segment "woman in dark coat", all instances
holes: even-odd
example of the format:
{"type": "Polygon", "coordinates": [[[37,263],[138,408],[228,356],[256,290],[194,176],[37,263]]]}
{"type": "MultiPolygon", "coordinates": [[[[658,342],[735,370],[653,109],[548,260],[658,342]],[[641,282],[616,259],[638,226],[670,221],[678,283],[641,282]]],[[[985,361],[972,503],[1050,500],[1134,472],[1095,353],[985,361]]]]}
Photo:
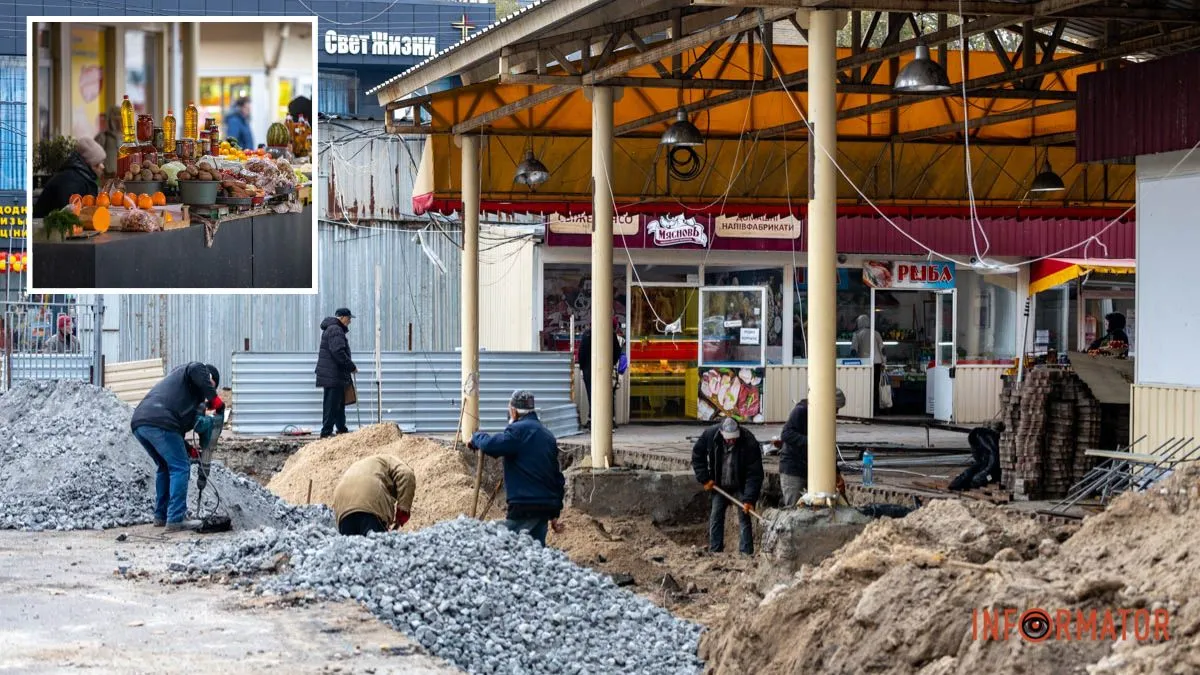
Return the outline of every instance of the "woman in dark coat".
{"type": "Polygon", "coordinates": [[[99,192],[98,177],[104,174],[106,155],[105,150],[92,138],[83,138],[76,141],[75,150],[69,155],[65,164],[46,184],[44,189],[34,205],[33,218],[43,218],[50,213],[68,205],[73,194],[96,196],[99,192]]]}

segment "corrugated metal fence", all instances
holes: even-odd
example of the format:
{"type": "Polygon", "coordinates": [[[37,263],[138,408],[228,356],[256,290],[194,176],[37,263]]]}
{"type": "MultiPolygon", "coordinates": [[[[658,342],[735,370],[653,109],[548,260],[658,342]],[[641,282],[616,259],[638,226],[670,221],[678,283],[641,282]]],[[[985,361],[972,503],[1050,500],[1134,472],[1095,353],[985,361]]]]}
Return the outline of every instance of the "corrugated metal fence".
{"type": "Polygon", "coordinates": [[[391,227],[352,229],[321,224],[319,231],[319,293],[315,295],[124,295],[110,297],[120,302],[119,361],[135,361],[163,357],[168,370],[194,359],[212,363],[223,373],[230,372],[232,353],[248,350],[316,351],[320,338],[319,322],[340,307],[350,307],[356,317],[348,337],[355,355],[375,352],[375,265],[381,265],[381,351],[443,351],[456,349],[460,340],[459,293],[461,232],[422,232],[391,227]]]}
{"type": "MultiPolygon", "coordinates": [[[[381,376],[378,386],[371,357],[358,358],[358,404],[347,409],[349,425],[370,424],[380,419],[396,422],[407,430],[422,433],[454,432],[458,425],[461,398],[460,355],[455,352],[385,352],[381,354],[381,376]],[[382,393],[382,405],[378,404],[377,387],[382,393]]],[[[321,422],[322,394],[314,385],[315,353],[309,352],[251,352],[233,354],[232,385],[233,433],[258,436],[275,435],[291,424],[317,431],[321,422]]],[[[540,418],[558,437],[579,433],[578,414],[570,393],[571,354],[552,352],[483,352],[480,356],[480,428],[485,431],[497,432],[505,427],[508,401],[514,389],[528,389],[534,393],[540,418]]]]}

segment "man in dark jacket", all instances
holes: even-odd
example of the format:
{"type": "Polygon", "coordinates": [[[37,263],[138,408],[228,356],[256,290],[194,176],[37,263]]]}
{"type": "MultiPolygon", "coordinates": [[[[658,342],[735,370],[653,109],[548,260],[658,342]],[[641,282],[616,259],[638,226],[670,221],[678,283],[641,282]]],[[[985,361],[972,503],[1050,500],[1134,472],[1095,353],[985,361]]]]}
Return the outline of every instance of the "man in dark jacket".
{"type": "MultiPolygon", "coordinates": [[[[580,367],[583,381],[590,405],[592,393],[592,372],[591,368],[592,356],[592,331],[589,327],[583,334],[580,339],[577,361],[580,367]]],[[[612,354],[613,368],[618,365],[622,351],[618,332],[620,324],[617,317],[612,318],[612,354]]],[[[615,427],[615,405],[614,407],[614,429],[615,427]]]]}
{"type": "Polygon", "coordinates": [[[335,311],[334,317],[327,317],[319,324],[322,332],[316,369],[316,386],[323,388],[323,416],[320,437],[325,438],[333,435],[335,428],[337,433],[348,433],[345,411],[345,389],[352,381],[352,374],[357,372],[357,368],[352,360],[347,335],[353,315],[348,308],[340,308],[335,311]]]}
{"type": "MultiPolygon", "coordinates": [[[[806,489],[808,464],[807,459],[807,425],[808,401],[806,397],[794,407],[780,435],[783,445],[780,454],[780,480],[783,497],[782,505],[786,507],[795,506],[806,489]]],[[[836,391],[836,406],[839,411],[845,406],[846,400],[843,392],[839,387],[836,391]]]]}
{"type": "Polygon", "coordinates": [[[557,520],[561,513],[565,492],[565,478],[559,465],[557,441],[553,434],[541,423],[535,411],[534,396],[530,391],[519,390],[512,394],[509,405],[510,424],[500,434],[475,433],[467,446],[489,456],[503,458],[504,470],[504,482],[508,507],[506,527],[515,532],[524,532],[545,546],[548,527],[553,526],[556,532],[561,530],[557,520]]]}
{"type": "Polygon", "coordinates": [[[98,177],[104,174],[106,157],[104,149],[91,138],[83,138],[76,141],[75,149],[68,157],[64,165],[49,179],[34,206],[33,218],[43,218],[51,212],[69,205],[71,195],[95,196],[99,193],[98,177]]]}
{"type": "Polygon", "coordinates": [[[753,533],[750,512],[760,496],[764,478],[761,445],[749,431],[741,428],[733,418],[727,418],[703,432],[692,449],[692,465],[696,479],[711,493],[710,501],[709,546],[711,552],[721,552],[724,548],[724,531],[726,510],[729,504],[726,498],[714,490],[715,485],[741,500],[743,507],[740,516],[740,537],[739,550],[744,554],[753,555],[753,533]]]}
{"type": "Polygon", "coordinates": [[[214,366],[196,362],[192,362],[173,370],[151,389],[134,411],[131,421],[131,428],[135,437],[145,449],[157,466],[154,526],[166,526],[167,532],[198,528],[199,521],[186,521],[188,484],[190,475],[190,463],[184,435],[195,428],[202,408],[207,404],[217,407],[221,404],[216,389],[220,375],[214,366]]]}

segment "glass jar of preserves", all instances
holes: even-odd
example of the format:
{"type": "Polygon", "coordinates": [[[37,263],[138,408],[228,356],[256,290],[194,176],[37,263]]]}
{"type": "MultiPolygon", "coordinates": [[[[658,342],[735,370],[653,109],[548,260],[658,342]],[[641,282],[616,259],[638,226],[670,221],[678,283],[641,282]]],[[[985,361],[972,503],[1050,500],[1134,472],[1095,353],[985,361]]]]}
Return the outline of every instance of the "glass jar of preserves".
{"type": "Polygon", "coordinates": [[[136,129],[136,134],[138,142],[143,143],[151,143],[153,138],[154,121],[151,115],[147,114],[141,114],[137,116],[136,129]]]}
{"type": "Polygon", "coordinates": [[[197,143],[195,139],[188,138],[178,139],[176,145],[178,157],[182,159],[193,159],[195,156],[197,143]]]}

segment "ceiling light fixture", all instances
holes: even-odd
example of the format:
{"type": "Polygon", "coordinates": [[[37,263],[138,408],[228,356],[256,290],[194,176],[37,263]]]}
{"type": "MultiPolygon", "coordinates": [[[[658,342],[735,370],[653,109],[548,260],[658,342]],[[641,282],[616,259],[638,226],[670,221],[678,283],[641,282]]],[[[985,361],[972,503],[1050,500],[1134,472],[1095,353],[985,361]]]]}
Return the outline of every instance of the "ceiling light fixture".
{"type": "Polygon", "coordinates": [[[517,166],[514,181],[517,183],[531,187],[542,184],[548,180],[550,173],[546,166],[536,158],[532,150],[528,150],[524,158],[517,166]]]}
{"type": "Polygon", "coordinates": [[[704,139],[698,128],[689,121],[687,114],[684,110],[680,109],[677,113],[676,121],[664,132],[660,140],[660,144],[672,147],[691,147],[704,145],[704,139]]]}
{"type": "Polygon", "coordinates": [[[946,72],[942,66],[930,59],[929,48],[925,45],[917,45],[915,52],[915,58],[903,67],[893,85],[893,91],[899,93],[925,94],[949,92],[952,88],[946,72]]]}
{"type": "Polygon", "coordinates": [[[1047,153],[1043,170],[1034,179],[1029,191],[1037,193],[1056,192],[1065,190],[1065,185],[1063,179],[1053,170],[1049,161],[1047,153]]]}

